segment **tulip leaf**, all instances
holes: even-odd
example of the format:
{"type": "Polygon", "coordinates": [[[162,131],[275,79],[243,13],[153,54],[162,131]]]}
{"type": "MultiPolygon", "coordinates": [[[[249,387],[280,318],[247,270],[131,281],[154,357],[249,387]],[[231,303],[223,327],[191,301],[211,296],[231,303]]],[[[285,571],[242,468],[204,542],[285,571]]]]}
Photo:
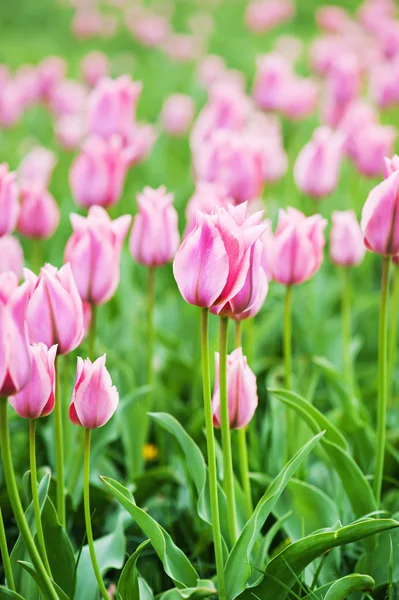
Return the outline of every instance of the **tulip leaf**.
{"type": "Polygon", "coordinates": [[[148,514],[137,506],[132,495],[129,490],[113,479],[106,477],[99,477],[111,493],[130,514],[145,534],[150,540],[164,567],[165,571],[178,587],[195,587],[198,578],[198,574],[182,550],[176,546],[168,533],[148,514]]]}
{"type": "Polygon", "coordinates": [[[233,600],[244,590],[249,578],[251,574],[251,552],[257,537],[267,519],[284,490],[290,479],[311,451],[323,436],[324,432],[320,432],[309,441],[308,441],[285,466],[279,474],[270,485],[256,507],[252,516],[248,521],[243,530],[239,538],[231,551],[226,564],[226,587],[228,600],[233,600]]]}
{"type": "Polygon", "coordinates": [[[22,596],[16,592],[11,590],[10,589],[3,586],[0,586],[0,600],[24,600],[23,596],[22,596]]]}
{"type": "Polygon", "coordinates": [[[374,579],[368,575],[362,574],[351,574],[340,579],[333,583],[324,597],[324,600],[345,600],[350,594],[367,590],[370,591],[374,589],[375,583],[374,579]]]}
{"type": "MultiPolygon", "coordinates": [[[[20,565],[36,582],[40,587],[40,582],[41,580],[38,574],[35,570],[32,564],[26,561],[18,561],[20,565]]],[[[58,596],[59,600],[71,600],[56,583],[57,582],[52,581],[55,590],[58,596]]]]}
{"type": "Polygon", "coordinates": [[[130,557],[123,569],[118,584],[117,593],[121,600],[140,600],[140,596],[138,572],[136,567],[137,561],[142,551],[150,542],[150,540],[146,540],[140,544],[134,553],[130,557]]]}
{"type": "Polygon", "coordinates": [[[399,522],[392,519],[365,519],[335,530],[317,532],[293,543],[287,547],[268,563],[262,582],[254,587],[246,589],[240,596],[240,600],[253,600],[254,594],[263,600],[285,600],[287,593],[286,587],[290,588],[304,569],[314,560],[335,547],[361,540],[367,537],[399,526],[399,522]]]}
{"type": "Polygon", "coordinates": [[[203,598],[208,598],[216,595],[217,591],[212,581],[208,580],[198,580],[196,587],[192,588],[179,589],[175,588],[167,591],[160,596],[160,600],[199,600],[203,598]]]}

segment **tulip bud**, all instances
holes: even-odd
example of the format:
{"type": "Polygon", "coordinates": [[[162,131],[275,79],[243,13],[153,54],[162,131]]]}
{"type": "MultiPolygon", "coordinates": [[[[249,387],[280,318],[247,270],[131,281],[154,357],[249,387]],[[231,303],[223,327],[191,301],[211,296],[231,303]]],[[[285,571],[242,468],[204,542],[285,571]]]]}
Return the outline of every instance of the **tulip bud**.
{"type": "Polygon", "coordinates": [[[7,164],[0,164],[0,236],[13,232],[16,226],[20,210],[18,199],[19,190],[16,181],[16,176],[14,172],[10,172],[7,164]]]}
{"type": "Polygon", "coordinates": [[[58,57],[50,56],[43,60],[38,66],[39,90],[40,96],[43,101],[49,101],[55,88],[65,77],[66,71],[66,64],[64,60],[58,57]]]}
{"type": "Polygon", "coordinates": [[[27,384],[31,376],[31,355],[25,318],[29,294],[29,287],[27,283],[18,287],[18,277],[12,272],[0,273],[0,397],[7,397],[23,389],[27,384]]]}
{"type": "Polygon", "coordinates": [[[175,254],[179,245],[178,216],[173,204],[173,194],[167,194],[164,187],[153,189],[147,186],[137,197],[139,211],[134,220],[130,240],[130,251],[133,257],[138,263],[151,267],[161,266],[171,261],[175,254]]]}
{"type": "Polygon", "coordinates": [[[161,117],[161,123],[164,130],[171,136],[179,137],[180,136],[184,136],[190,127],[194,116],[195,106],[193,99],[189,95],[181,94],[175,94],[170,96],[166,99],[162,108],[161,117]]]}
{"type": "Polygon", "coordinates": [[[44,188],[48,188],[52,173],[56,164],[56,158],[53,152],[41,146],[34,147],[26,154],[18,168],[18,179],[21,187],[36,186],[44,188]]]}
{"type": "Polygon", "coordinates": [[[33,186],[21,189],[21,210],[18,222],[18,231],[23,235],[30,238],[43,239],[49,238],[53,235],[59,224],[60,218],[60,211],[56,202],[52,195],[45,189],[33,186]]]}
{"type": "Polygon", "coordinates": [[[81,70],[82,76],[86,83],[91,87],[95,87],[101,79],[105,78],[108,74],[109,68],[109,61],[107,56],[101,52],[90,52],[85,56],[81,62],[81,70]]]}
{"type": "Polygon", "coordinates": [[[113,415],[119,403],[119,397],[116,387],[112,385],[112,381],[109,373],[105,365],[105,354],[92,363],[88,357],[85,361],[78,357],[76,379],[69,411],[69,415],[70,419],[74,424],[82,426],[87,429],[93,429],[104,426],[113,415]]]}
{"type": "MultiPolygon", "coordinates": [[[[236,348],[231,354],[227,356],[227,389],[229,420],[230,428],[240,429],[248,425],[254,414],[258,404],[257,388],[256,377],[248,365],[246,357],[242,354],[242,348],[236,348]]],[[[221,428],[220,401],[219,366],[219,353],[215,353],[215,370],[216,374],[214,391],[212,402],[213,421],[215,426],[221,428]]]]}
{"type": "Polygon", "coordinates": [[[330,256],[333,263],[340,266],[355,266],[361,263],[366,251],[361,230],[354,211],[349,210],[347,211],[336,211],[332,213],[332,226],[330,234],[330,256]]]}
{"type": "Polygon", "coordinates": [[[87,219],[75,213],[70,215],[73,232],[66,245],[64,260],[69,263],[80,295],[83,301],[96,305],[106,303],[114,294],[120,281],[120,257],[124,240],[131,222],[131,217],[127,214],[113,221],[102,207],[93,206],[89,210],[87,219]]]}
{"type": "Polygon", "coordinates": [[[24,389],[9,399],[11,405],[20,417],[30,419],[36,419],[40,417],[44,417],[51,413],[55,404],[55,359],[57,351],[57,346],[52,346],[49,350],[44,344],[40,343],[31,345],[32,365],[32,373],[28,383],[24,389]]]}
{"type": "Polygon", "coordinates": [[[30,297],[27,312],[27,319],[30,343],[36,343],[43,342],[48,348],[58,343],[58,354],[67,354],[79,346],[84,334],[83,311],[82,302],[69,264],[64,265],[60,270],[48,264],[41,268],[39,278],[28,269],[24,269],[25,277],[30,285],[30,297]]]}
{"type": "Polygon", "coordinates": [[[81,115],[77,114],[75,115],[65,115],[56,119],[54,123],[54,129],[58,145],[66,151],[78,149],[84,137],[86,132],[86,125],[81,115]]]}
{"type": "Polygon", "coordinates": [[[18,239],[12,236],[7,235],[0,237],[0,274],[10,270],[18,277],[16,278],[21,279],[24,262],[23,250],[18,239]]]}
{"type": "Polygon", "coordinates": [[[374,177],[381,176],[384,172],[384,157],[391,155],[394,149],[395,140],[397,136],[397,132],[395,128],[390,126],[384,126],[377,124],[372,124],[364,127],[358,130],[352,139],[351,155],[359,172],[368,177],[374,177]]]}

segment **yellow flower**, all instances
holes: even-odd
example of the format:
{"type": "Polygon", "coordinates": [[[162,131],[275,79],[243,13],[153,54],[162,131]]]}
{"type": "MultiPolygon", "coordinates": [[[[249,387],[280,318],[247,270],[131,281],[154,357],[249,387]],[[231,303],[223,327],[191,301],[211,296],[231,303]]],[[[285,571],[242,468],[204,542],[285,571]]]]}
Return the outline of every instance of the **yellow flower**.
{"type": "Polygon", "coordinates": [[[155,444],[148,443],[143,446],[142,454],[145,461],[149,461],[150,462],[155,460],[158,456],[158,448],[155,444]]]}

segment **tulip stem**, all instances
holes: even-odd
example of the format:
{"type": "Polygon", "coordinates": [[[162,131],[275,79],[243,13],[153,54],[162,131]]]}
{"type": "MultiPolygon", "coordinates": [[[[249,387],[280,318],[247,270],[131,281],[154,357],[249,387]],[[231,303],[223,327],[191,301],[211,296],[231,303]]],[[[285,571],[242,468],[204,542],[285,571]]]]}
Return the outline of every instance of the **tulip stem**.
{"type": "Polygon", "coordinates": [[[389,283],[390,257],[383,257],[382,271],[381,294],[379,324],[378,369],[378,399],[377,422],[376,457],[374,480],[374,491],[378,507],[380,505],[385,453],[386,419],[388,388],[387,357],[388,318],[389,283]]]}
{"type": "Polygon", "coordinates": [[[237,529],[235,499],[234,478],[232,458],[230,425],[228,401],[227,386],[227,347],[228,317],[220,317],[220,361],[219,370],[220,392],[220,407],[223,455],[224,473],[223,482],[227,500],[227,507],[229,531],[231,544],[234,545],[237,538],[237,529]]]}
{"type": "Polygon", "coordinates": [[[56,466],[56,498],[58,519],[61,526],[64,528],[66,523],[65,502],[64,477],[64,444],[63,437],[62,414],[61,396],[60,391],[59,362],[59,358],[57,355],[55,363],[56,382],[55,391],[54,426],[55,424],[55,444],[56,466]]]}
{"type": "MultiPolygon", "coordinates": [[[[285,377],[285,385],[288,390],[292,390],[292,287],[287,284],[286,291],[284,309],[284,330],[283,335],[284,355],[285,377]]],[[[294,422],[293,421],[294,415],[292,410],[288,409],[286,412],[286,425],[287,429],[286,433],[287,445],[287,458],[291,459],[293,452],[294,422]]]]}
{"type": "Polygon", "coordinates": [[[242,344],[242,338],[241,325],[241,321],[237,321],[239,320],[235,321],[235,348],[239,348],[242,344]]]}
{"type": "Polygon", "coordinates": [[[91,430],[86,428],[85,433],[84,458],[84,507],[86,531],[90,555],[94,573],[102,596],[106,600],[110,599],[103,581],[97,560],[94,544],[91,522],[90,499],[90,452],[91,430]]]}
{"type": "Polygon", "coordinates": [[[47,572],[50,577],[52,577],[51,569],[49,563],[46,549],[41,517],[41,511],[38,492],[37,472],[36,461],[36,422],[33,418],[30,422],[29,434],[30,446],[30,458],[31,480],[31,486],[33,506],[36,526],[39,550],[47,572]]]}
{"type": "MultiPolygon", "coordinates": [[[[147,302],[148,300],[147,311],[147,383],[149,386],[153,386],[154,380],[153,358],[155,337],[154,326],[154,315],[155,293],[155,267],[149,267],[148,272],[148,295],[147,302]]],[[[149,393],[149,404],[152,396],[151,390],[149,393]]]]}
{"type": "Polygon", "coordinates": [[[393,279],[393,285],[391,309],[390,322],[389,354],[388,382],[391,387],[390,394],[390,399],[393,404],[393,397],[395,389],[394,382],[394,373],[396,364],[397,350],[398,315],[397,311],[399,302],[399,266],[395,265],[393,279]]]}
{"type": "Polygon", "coordinates": [[[343,363],[344,379],[352,395],[353,389],[353,369],[351,353],[351,275],[349,267],[342,267],[342,328],[343,350],[343,363]]]}
{"type": "Polygon", "coordinates": [[[202,318],[202,367],[204,407],[206,430],[207,450],[209,479],[210,499],[214,548],[219,596],[219,600],[226,600],[222,539],[221,534],[219,512],[217,474],[215,443],[213,421],[211,395],[210,369],[209,362],[209,345],[208,322],[209,314],[207,308],[202,308],[201,312],[202,318]]]}
{"type": "Polygon", "coordinates": [[[4,568],[6,582],[7,588],[13,591],[16,591],[15,584],[12,571],[10,558],[8,550],[6,537],[2,513],[0,506],[0,551],[4,568]]]}
{"type": "Polygon", "coordinates": [[[49,600],[59,600],[52,582],[47,573],[39,553],[37,549],[27,522],[24,513],[19,495],[13,467],[8,424],[8,403],[6,398],[0,398],[0,443],[4,474],[8,496],[16,521],[18,528],[26,546],[32,562],[39,579],[43,592],[49,600]]]}
{"type": "Polygon", "coordinates": [[[97,320],[97,307],[94,303],[91,306],[91,320],[89,336],[89,345],[88,349],[89,353],[89,356],[92,361],[95,359],[95,353],[96,347],[95,340],[96,342],[97,320]]]}

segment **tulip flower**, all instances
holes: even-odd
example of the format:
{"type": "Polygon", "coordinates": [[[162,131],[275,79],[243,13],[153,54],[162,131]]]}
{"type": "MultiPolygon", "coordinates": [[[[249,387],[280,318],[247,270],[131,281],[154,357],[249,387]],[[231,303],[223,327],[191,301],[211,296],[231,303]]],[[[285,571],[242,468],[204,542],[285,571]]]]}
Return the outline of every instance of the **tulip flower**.
{"type": "Polygon", "coordinates": [[[50,107],[53,114],[57,117],[80,114],[83,114],[86,107],[87,99],[87,90],[85,86],[78,81],[65,79],[57,85],[53,91],[50,102],[50,107]]]}
{"type": "Polygon", "coordinates": [[[281,100],[292,77],[292,67],[287,59],[276,53],[272,53],[258,57],[256,64],[256,72],[253,89],[253,97],[258,107],[264,110],[272,110],[276,111],[281,109],[281,100]]]}
{"type": "Polygon", "coordinates": [[[0,237],[0,274],[11,270],[19,279],[21,278],[24,264],[23,250],[18,239],[12,236],[7,235],[0,237]]]}
{"type": "Polygon", "coordinates": [[[73,232],[66,245],[64,259],[70,265],[81,299],[91,304],[98,305],[107,302],[114,294],[119,283],[120,275],[120,257],[124,241],[131,222],[131,216],[125,215],[112,221],[105,210],[98,206],[94,206],[89,209],[88,217],[86,218],[74,213],[70,215],[73,232]]]}
{"type": "Polygon", "coordinates": [[[301,192],[310,196],[316,199],[322,198],[328,195],[334,190],[338,183],[339,174],[341,163],[343,143],[342,135],[334,133],[327,128],[322,127],[315,130],[311,139],[300,152],[294,166],[294,176],[295,182],[301,192]]]}
{"type": "Polygon", "coordinates": [[[289,20],[295,15],[295,7],[291,0],[251,0],[246,9],[245,20],[247,27],[251,32],[258,33],[264,33],[270,31],[280,24],[289,20]]]}
{"type": "Polygon", "coordinates": [[[8,128],[12,127],[18,123],[22,117],[24,108],[23,101],[20,90],[17,83],[13,80],[8,80],[1,91],[0,100],[0,125],[4,128],[8,128]]]}
{"type": "Polygon", "coordinates": [[[207,55],[200,59],[198,66],[197,78],[202,87],[209,90],[212,86],[220,81],[226,71],[226,66],[222,57],[215,55],[207,55]]]}
{"type": "Polygon", "coordinates": [[[359,95],[361,80],[360,64],[356,56],[352,52],[348,52],[336,58],[333,62],[331,67],[328,71],[327,78],[327,86],[325,98],[322,108],[322,121],[331,127],[337,127],[347,108],[359,95]]]}
{"type": "Polygon", "coordinates": [[[76,379],[69,411],[69,417],[74,424],[82,426],[87,429],[93,429],[101,427],[106,424],[113,415],[118,405],[119,399],[118,393],[115,386],[112,385],[112,381],[109,373],[105,365],[105,355],[92,362],[88,358],[84,360],[79,357],[77,365],[76,379]]]}
{"type": "MultiPolygon", "coordinates": [[[[258,404],[256,377],[248,365],[246,357],[242,354],[242,348],[236,348],[227,358],[227,388],[228,398],[229,420],[230,427],[236,429],[240,429],[248,425],[254,414],[258,404]]],[[[219,353],[215,353],[215,366],[216,378],[214,392],[212,400],[213,421],[215,426],[221,428],[220,401],[219,372],[219,353]]]]}
{"type": "Polygon", "coordinates": [[[28,330],[31,343],[44,342],[48,348],[58,343],[58,354],[67,354],[79,346],[84,334],[83,313],[82,303],[69,263],[58,270],[51,265],[47,264],[42,268],[38,277],[28,269],[24,269],[25,277],[30,285],[30,295],[27,313],[28,330]]]}
{"type": "Polygon", "coordinates": [[[13,273],[9,271],[0,274],[0,398],[10,396],[23,389],[27,384],[31,376],[31,355],[25,318],[29,294],[29,287],[26,283],[18,287],[18,277],[13,273]]]}
{"type": "Polygon", "coordinates": [[[16,176],[14,172],[10,172],[7,164],[0,164],[0,236],[13,232],[17,223],[20,210],[19,202],[18,198],[19,194],[19,189],[16,180],[16,176]]]}
{"type": "Polygon", "coordinates": [[[54,123],[54,130],[58,145],[65,150],[69,151],[77,149],[80,145],[86,134],[86,125],[83,118],[79,113],[74,115],[65,115],[56,119],[54,123]]]}
{"type": "Polygon", "coordinates": [[[52,412],[55,404],[55,359],[57,351],[57,346],[53,346],[49,349],[42,343],[31,345],[32,365],[32,372],[31,377],[27,385],[19,392],[9,399],[10,403],[19,416],[28,419],[35,419],[46,416],[52,412]]]}
{"type": "Polygon", "coordinates": [[[54,153],[46,148],[39,146],[35,146],[26,154],[18,168],[18,180],[21,186],[21,187],[36,186],[47,188],[49,184],[51,176],[56,164],[56,158],[54,153]]]}
{"type": "Polygon", "coordinates": [[[384,157],[392,154],[397,136],[397,132],[395,128],[391,126],[385,126],[377,124],[372,124],[367,126],[360,128],[352,138],[351,152],[351,156],[359,172],[368,177],[382,176],[384,172],[384,157]]]}
{"type": "Polygon", "coordinates": [[[211,214],[217,206],[227,208],[228,203],[233,203],[227,196],[224,186],[218,183],[198,181],[194,193],[188,201],[186,208],[186,219],[187,223],[184,238],[192,231],[196,223],[196,215],[198,211],[207,214],[211,214]]]}
{"type": "Polygon", "coordinates": [[[158,14],[145,10],[141,7],[134,7],[134,8],[126,12],[126,25],[138,43],[145,47],[158,47],[164,42],[170,31],[170,25],[168,20],[164,15],[158,14]]]}
{"type": "Polygon", "coordinates": [[[49,56],[40,63],[38,67],[38,80],[40,98],[46,102],[50,100],[53,92],[57,85],[65,78],[66,70],[66,64],[64,60],[58,57],[53,56],[49,56]]]}
{"type": "Polygon", "coordinates": [[[101,52],[90,52],[82,59],[80,67],[82,76],[85,82],[91,87],[95,87],[99,82],[101,80],[107,76],[109,71],[109,61],[107,56],[101,52]]]}
{"type": "Polygon", "coordinates": [[[133,257],[138,263],[151,267],[161,266],[171,261],[176,253],[179,244],[178,221],[178,216],[173,204],[173,194],[167,194],[164,187],[154,189],[147,187],[137,197],[139,211],[134,220],[130,240],[130,251],[133,257]]]}
{"type": "Polygon", "coordinates": [[[166,99],[162,108],[161,117],[161,125],[165,132],[174,137],[184,136],[190,127],[194,116],[195,106],[193,99],[189,95],[181,94],[175,94],[170,96],[166,99]]]}
{"type": "Polygon", "coordinates": [[[332,226],[330,234],[330,255],[332,262],[337,265],[346,267],[355,266],[361,263],[364,257],[366,251],[361,230],[354,211],[349,210],[347,211],[336,211],[332,213],[332,226]]]}
{"type": "Polygon", "coordinates": [[[54,197],[45,189],[36,186],[22,187],[21,194],[21,209],[18,222],[18,231],[23,235],[30,238],[43,239],[49,238],[53,235],[59,224],[60,218],[60,211],[54,197]]]}

